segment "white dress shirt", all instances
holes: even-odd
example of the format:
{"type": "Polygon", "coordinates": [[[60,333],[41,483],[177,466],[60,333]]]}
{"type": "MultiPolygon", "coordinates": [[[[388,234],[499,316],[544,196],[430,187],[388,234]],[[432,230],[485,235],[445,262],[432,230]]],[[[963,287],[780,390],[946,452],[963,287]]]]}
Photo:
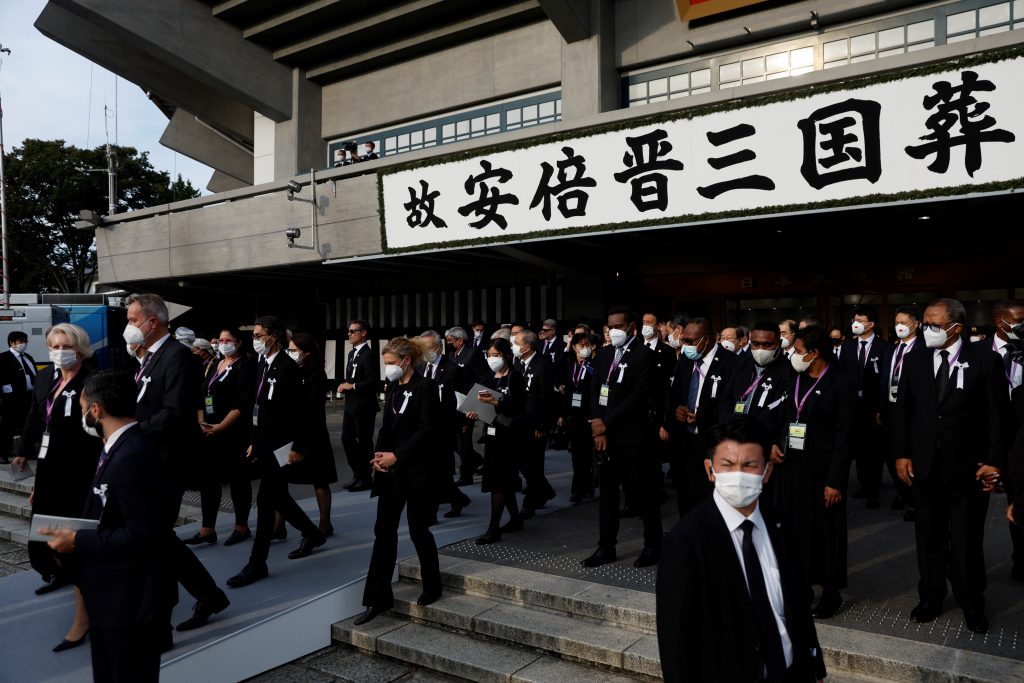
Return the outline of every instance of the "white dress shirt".
{"type": "Polygon", "coordinates": [[[785,623],[785,609],[781,583],[781,578],[775,553],[766,529],[766,524],[761,514],[759,504],[748,518],[730,505],[715,490],[713,499],[729,531],[745,580],[747,576],[742,547],[743,535],[741,524],[748,519],[755,525],[752,541],[761,567],[768,596],[778,628],[787,668],[793,664],[793,646],[785,623]]]}
{"type": "Polygon", "coordinates": [[[104,450],[109,454],[114,445],[123,434],[132,427],[139,423],[132,421],[113,432],[105,441],[104,446],[104,450]]]}
{"type": "Polygon", "coordinates": [[[699,408],[702,390],[713,360],[720,346],[716,343],[708,353],[707,355],[697,361],[693,361],[696,368],[697,363],[701,363],[699,373],[699,382],[696,403],[694,407],[694,412],[699,408]]]}
{"type": "Polygon", "coordinates": [[[21,368],[25,377],[26,389],[30,391],[34,389],[34,381],[36,369],[34,363],[30,361],[26,357],[24,362],[28,364],[33,374],[31,375],[24,373],[24,366],[22,358],[25,354],[20,353],[11,346],[10,351],[13,355],[21,368]]]}
{"type": "Polygon", "coordinates": [[[895,347],[893,351],[892,361],[890,365],[888,386],[890,387],[888,399],[892,403],[896,402],[896,395],[892,391],[892,381],[895,373],[897,356],[901,347],[905,347],[902,355],[900,359],[900,370],[902,375],[903,368],[903,364],[905,364],[907,355],[912,349],[917,340],[917,335],[906,340],[901,340],[895,347]]]}
{"type": "Polygon", "coordinates": [[[949,352],[947,360],[949,364],[949,368],[950,376],[955,367],[954,358],[957,358],[962,346],[962,339],[958,338],[951,346],[946,349],[934,349],[933,360],[933,375],[937,376],[941,362],[940,352],[944,350],[949,352]]]}
{"type": "MultiPolygon", "coordinates": [[[[1024,371],[1020,363],[1011,363],[1011,371],[1009,379],[1010,387],[1010,391],[1021,385],[1023,379],[1022,374],[1024,371]]],[[[1001,357],[1005,358],[1009,350],[1006,342],[997,335],[994,338],[994,349],[1001,357]]]]}

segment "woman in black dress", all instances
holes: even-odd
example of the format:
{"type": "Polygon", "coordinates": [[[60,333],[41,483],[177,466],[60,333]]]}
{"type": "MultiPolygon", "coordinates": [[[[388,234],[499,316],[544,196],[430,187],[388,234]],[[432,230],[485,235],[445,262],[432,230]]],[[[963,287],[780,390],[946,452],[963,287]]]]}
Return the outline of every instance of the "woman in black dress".
{"type": "Polygon", "coordinates": [[[252,502],[252,489],[244,463],[245,451],[249,443],[251,429],[247,419],[252,409],[252,366],[240,350],[240,340],[233,331],[226,329],[221,331],[218,344],[224,356],[219,362],[214,362],[201,383],[202,407],[199,411],[198,418],[203,434],[201,468],[201,489],[202,526],[195,536],[185,540],[185,544],[216,543],[215,525],[222,496],[222,483],[229,483],[235,518],[234,529],[223,545],[228,546],[236,544],[251,537],[248,520],[252,502]]]}
{"type": "Polygon", "coordinates": [[[378,434],[372,467],[374,475],[370,497],[377,497],[377,517],[374,529],[375,539],[362,602],[368,608],[354,623],[360,626],[393,606],[392,578],[397,557],[398,532],[402,512],[408,503],[407,517],[409,534],[419,558],[424,589],[417,602],[421,605],[431,604],[441,596],[442,588],[436,543],[428,527],[436,509],[432,483],[439,460],[435,435],[440,409],[439,393],[435,382],[413,371],[432,344],[421,338],[398,337],[391,340],[382,351],[388,387],[386,392],[382,425],[378,434]]]}
{"type": "Polygon", "coordinates": [[[830,618],[842,605],[841,589],[847,587],[847,526],[845,496],[851,457],[849,449],[857,389],[851,378],[842,373],[833,353],[828,332],[820,326],[813,325],[797,331],[791,361],[796,373],[791,379],[784,404],[782,446],[772,446],[776,505],[786,511],[794,526],[806,577],[810,583],[820,585],[824,591],[813,612],[817,618],[830,618]]]}
{"type": "Polygon", "coordinates": [[[561,383],[562,410],[560,420],[569,437],[569,446],[573,469],[570,502],[579,503],[594,496],[594,453],[590,422],[590,396],[592,376],[590,361],[594,347],[594,336],[585,332],[576,332],[570,340],[570,349],[574,354],[572,361],[566,364],[561,383]]]}
{"type": "Polygon", "coordinates": [[[289,483],[313,484],[320,514],[319,529],[327,536],[333,535],[334,529],[331,520],[331,509],[332,497],[330,485],[338,481],[335,460],[326,421],[325,403],[327,398],[328,382],[319,345],[311,335],[299,332],[293,335],[288,348],[288,355],[298,364],[302,382],[302,405],[299,410],[300,425],[297,431],[293,449],[304,456],[302,460],[286,468],[289,483]]]}
{"type": "MultiPolygon", "coordinates": [[[[11,466],[23,471],[28,458],[35,456],[37,461],[35,484],[30,500],[33,514],[81,518],[86,498],[89,494],[103,443],[82,430],[82,417],[79,400],[85,380],[92,370],[82,363],[92,355],[87,331],[78,326],[61,322],[47,332],[46,339],[54,369],[47,381],[43,372],[38,375],[22,436],[19,454],[11,466]]],[[[28,552],[31,565],[47,582],[37,590],[37,594],[47,593],[68,583],[53,552],[44,542],[29,541],[28,552]]],[[[89,624],[80,593],[76,587],[76,612],[74,621],[63,642],[57,646],[56,652],[83,643],[89,624]]]]}
{"type": "MultiPolygon", "coordinates": [[[[483,383],[494,393],[480,394],[480,401],[495,406],[496,416],[493,424],[484,426],[485,447],[482,486],[482,492],[491,492],[491,512],[488,530],[475,540],[479,546],[500,541],[503,532],[515,532],[524,528],[516,497],[522,486],[517,457],[521,452],[526,436],[521,425],[525,414],[527,395],[525,381],[521,373],[512,371],[512,352],[510,342],[500,338],[491,341],[486,354],[486,360],[493,374],[483,383]],[[505,509],[509,511],[510,521],[502,527],[500,522],[505,509]]],[[[474,420],[479,417],[474,411],[466,416],[474,420]]]]}

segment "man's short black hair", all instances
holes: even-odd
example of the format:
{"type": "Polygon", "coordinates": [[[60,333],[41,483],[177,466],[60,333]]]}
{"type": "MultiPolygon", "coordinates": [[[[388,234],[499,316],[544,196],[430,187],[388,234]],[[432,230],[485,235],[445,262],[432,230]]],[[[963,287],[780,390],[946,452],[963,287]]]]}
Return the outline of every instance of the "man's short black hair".
{"type": "Polygon", "coordinates": [[[349,328],[353,325],[358,325],[362,331],[368,335],[370,334],[370,328],[368,324],[365,320],[359,319],[353,319],[349,324],[349,328]]]}
{"type": "Polygon", "coordinates": [[[812,325],[823,325],[822,321],[818,315],[814,314],[809,314],[801,318],[800,322],[804,323],[805,327],[812,325]]]}
{"type": "Polygon", "coordinates": [[[713,336],[717,333],[709,319],[701,317],[694,317],[689,320],[684,327],[692,324],[702,326],[705,331],[705,334],[713,336]]]}
{"type": "Polygon", "coordinates": [[[906,315],[916,322],[920,322],[922,318],[922,314],[920,308],[915,305],[899,306],[895,311],[895,315],[904,314],[906,315]]]}
{"type": "Polygon", "coordinates": [[[780,335],[780,329],[778,323],[767,321],[760,321],[751,328],[750,332],[757,331],[772,333],[777,339],[780,335]]]}
{"type": "Polygon", "coordinates": [[[131,373],[120,370],[103,370],[90,375],[86,380],[83,389],[83,395],[89,404],[95,403],[101,406],[106,414],[116,418],[133,418],[136,412],[138,388],[131,373]]]}
{"type": "Polygon", "coordinates": [[[27,334],[22,331],[12,331],[8,336],[8,344],[9,346],[15,343],[23,341],[27,342],[28,338],[27,334]]]}
{"type": "Polygon", "coordinates": [[[273,315],[259,316],[255,321],[254,324],[264,328],[269,336],[274,338],[282,347],[286,347],[288,343],[287,332],[284,324],[281,318],[273,315]]]}
{"type": "Polygon", "coordinates": [[[621,305],[611,307],[608,311],[607,316],[610,317],[613,315],[623,314],[628,325],[636,322],[636,315],[633,309],[628,306],[621,305]]]}
{"type": "Polygon", "coordinates": [[[858,307],[854,312],[854,316],[860,315],[866,317],[868,321],[873,323],[877,322],[877,313],[875,309],[871,307],[858,307]]]}
{"type": "Polygon", "coordinates": [[[759,420],[749,415],[743,415],[734,417],[724,422],[719,422],[713,426],[711,434],[712,446],[708,454],[710,460],[718,445],[725,441],[733,440],[740,444],[753,443],[762,446],[763,455],[766,462],[769,458],[771,438],[769,432],[759,420]]]}
{"type": "Polygon", "coordinates": [[[828,362],[834,359],[832,339],[822,326],[812,325],[796,331],[795,339],[802,340],[806,352],[818,351],[820,356],[828,362]]]}

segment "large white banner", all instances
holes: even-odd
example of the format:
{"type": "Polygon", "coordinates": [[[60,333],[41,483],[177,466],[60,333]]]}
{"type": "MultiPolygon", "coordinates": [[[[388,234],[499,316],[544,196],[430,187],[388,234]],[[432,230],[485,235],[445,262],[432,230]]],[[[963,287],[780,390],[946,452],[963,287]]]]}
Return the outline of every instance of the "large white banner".
{"type": "Polygon", "coordinates": [[[943,72],[689,118],[638,124],[634,127],[389,173],[382,176],[387,249],[401,249],[467,240],[517,239],[546,232],[594,226],[627,226],[632,223],[756,209],[997,182],[1024,178],[1024,57],[943,72]]]}

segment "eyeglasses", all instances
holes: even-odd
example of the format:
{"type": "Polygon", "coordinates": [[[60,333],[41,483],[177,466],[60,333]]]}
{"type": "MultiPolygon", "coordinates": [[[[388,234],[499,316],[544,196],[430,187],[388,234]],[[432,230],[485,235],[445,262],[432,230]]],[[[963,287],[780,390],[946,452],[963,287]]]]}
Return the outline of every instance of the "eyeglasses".
{"type": "Polygon", "coordinates": [[[701,340],[708,336],[704,335],[697,338],[689,339],[691,338],[682,338],[681,340],[684,345],[695,345],[701,340]]]}
{"type": "Polygon", "coordinates": [[[252,336],[253,336],[254,339],[259,340],[269,338],[270,335],[260,334],[254,332],[252,336]]]}
{"type": "Polygon", "coordinates": [[[554,332],[554,329],[550,328],[541,328],[541,332],[546,332],[544,333],[550,332],[554,332]]]}
{"type": "Polygon", "coordinates": [[[363,330],[361,329],[355,328],[357,329],[349,329],[347,332],[348,335],[357,334],[363,332],[363,330]]]}
{"type": "Polygon", "coordinates": [[[935,324],[927,323],[923,323],[921,326],[922,330],[926,331],[939,332],[946,332],[948,326],[957,324],[952,322],[948,322],[944,323],[935,324]]]}

